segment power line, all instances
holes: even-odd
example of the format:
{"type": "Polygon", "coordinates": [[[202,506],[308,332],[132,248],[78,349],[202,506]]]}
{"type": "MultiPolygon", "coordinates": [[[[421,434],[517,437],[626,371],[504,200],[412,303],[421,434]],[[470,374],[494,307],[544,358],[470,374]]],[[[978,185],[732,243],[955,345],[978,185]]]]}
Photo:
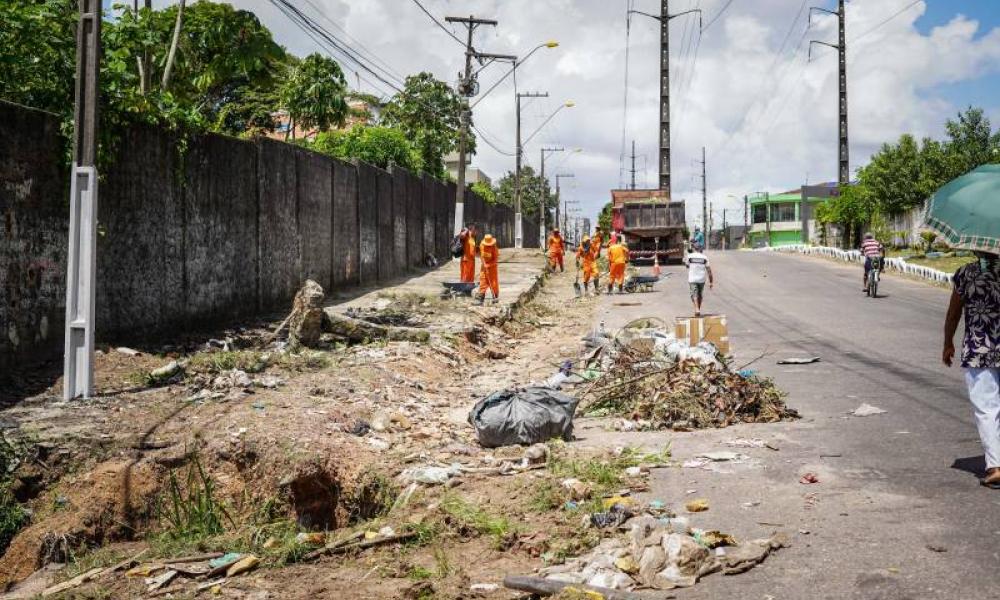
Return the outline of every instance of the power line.
{"type": "Polygon", "coordinates": [[[348,31],[327,16],[321,7],[317,6],[313,0],[304,0],[308,5],[329,24],[339,31],[358,48],[370,55],[374,62],[378,63],[385,67],[390,72],[395,75],[398,80],[402,81],[404,78],[400,73],[392,68],[387,62],[382,59],[374,52],[368,48],[358,39],[350,35],[348,31]]]}
{"type": "Polygon", "coordinates": [[[877,30],[915,6],[921,3],[924,0],[915,0],[878,24],[849,41],[852,43],[856,42],[877,30]]]}
{"type": "Polygon", "coordinates": [[[427,10],[419,0],[412,0],[420,9],[426,15],[443,31],[450,37],[462,46],[465,47],[466,43],[459,38],[442,23],[430,12],[427,10]]]}
{"type": "Polygon", "coordinates": [[[496,143],[489,139],[477,125],[473,124],[472,129],[478,133],[481,139],[487,143],[487,145],[500,154],[506,156],[510,157],[514,157],[516,154],[501,149],[496,143]]]}
{"type": "Polygon", "coordinates": [[[704,31],[711,27],[727,10],[732,4],[734,0],[728,0],[726,3],[719,11],[701,30],[704,31]]]}

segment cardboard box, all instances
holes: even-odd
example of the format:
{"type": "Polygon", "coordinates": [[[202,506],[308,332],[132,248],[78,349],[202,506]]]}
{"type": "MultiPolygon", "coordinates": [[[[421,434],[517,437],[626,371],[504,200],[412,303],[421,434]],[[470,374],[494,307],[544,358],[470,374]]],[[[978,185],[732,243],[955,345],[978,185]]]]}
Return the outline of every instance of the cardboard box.
{"type": "Polygon", "coordinates": [[[712,315],[701,317],[677,317],[675,324],[675,335],[678,339],[687,341],[692,347],[703,341],[711,342],[723,355],[729,355],[730,349],[726,315],[712,315]]]}

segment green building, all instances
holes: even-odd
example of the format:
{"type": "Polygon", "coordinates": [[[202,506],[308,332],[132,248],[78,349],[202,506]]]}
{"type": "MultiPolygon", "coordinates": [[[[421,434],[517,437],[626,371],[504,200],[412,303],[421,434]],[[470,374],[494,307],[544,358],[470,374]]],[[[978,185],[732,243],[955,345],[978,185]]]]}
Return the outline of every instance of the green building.
{"type": "Polygon", "coordinates": [[[818,242],[819,229],[815,219],[816,206],[832,196],[838,195],[838,188],[835,182],[813,186],[805,186],[800,189],[777,194],[759,193],[749,196],[749,204],[751,225],[750,236],[750,245],[755,248],[768,246],[773,247],[786,245],[818,242]]]}

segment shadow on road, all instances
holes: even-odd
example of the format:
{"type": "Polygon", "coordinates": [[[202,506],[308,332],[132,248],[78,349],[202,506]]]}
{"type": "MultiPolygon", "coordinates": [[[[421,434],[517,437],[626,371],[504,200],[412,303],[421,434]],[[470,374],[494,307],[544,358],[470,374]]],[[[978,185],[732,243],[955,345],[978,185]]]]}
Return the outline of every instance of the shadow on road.
{"type": "Polygon", "coordinates": [[[955,459],[951,467],[951,468],[967,472],[977,477],[981,477],[984,475],[986,466],[984,454],[979,456],[962,458],[955,459]]]}

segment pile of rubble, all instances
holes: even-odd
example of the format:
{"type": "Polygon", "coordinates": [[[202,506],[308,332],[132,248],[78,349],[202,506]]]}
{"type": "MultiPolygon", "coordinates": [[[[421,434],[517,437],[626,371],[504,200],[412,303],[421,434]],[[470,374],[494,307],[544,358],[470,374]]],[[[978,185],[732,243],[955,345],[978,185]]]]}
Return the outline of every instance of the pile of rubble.
{"type": "Polygon", "coordinates": [[[635,421],[639,429],[671,428],[677,430],[724,427],[737,423],[770,422],[799,417],[797,412],[784,404],[784,395],[771,380],[745,371],[733,372],[711,344],[703,342],[693,347],[660,328],[648,327],[641,329],[625,329],[614,337],[595,335],[589,340],[594,347],[588,359],[584,372],[591,380],[581,392],[583,413],[594,415],[616,415],[635,421]]]}

